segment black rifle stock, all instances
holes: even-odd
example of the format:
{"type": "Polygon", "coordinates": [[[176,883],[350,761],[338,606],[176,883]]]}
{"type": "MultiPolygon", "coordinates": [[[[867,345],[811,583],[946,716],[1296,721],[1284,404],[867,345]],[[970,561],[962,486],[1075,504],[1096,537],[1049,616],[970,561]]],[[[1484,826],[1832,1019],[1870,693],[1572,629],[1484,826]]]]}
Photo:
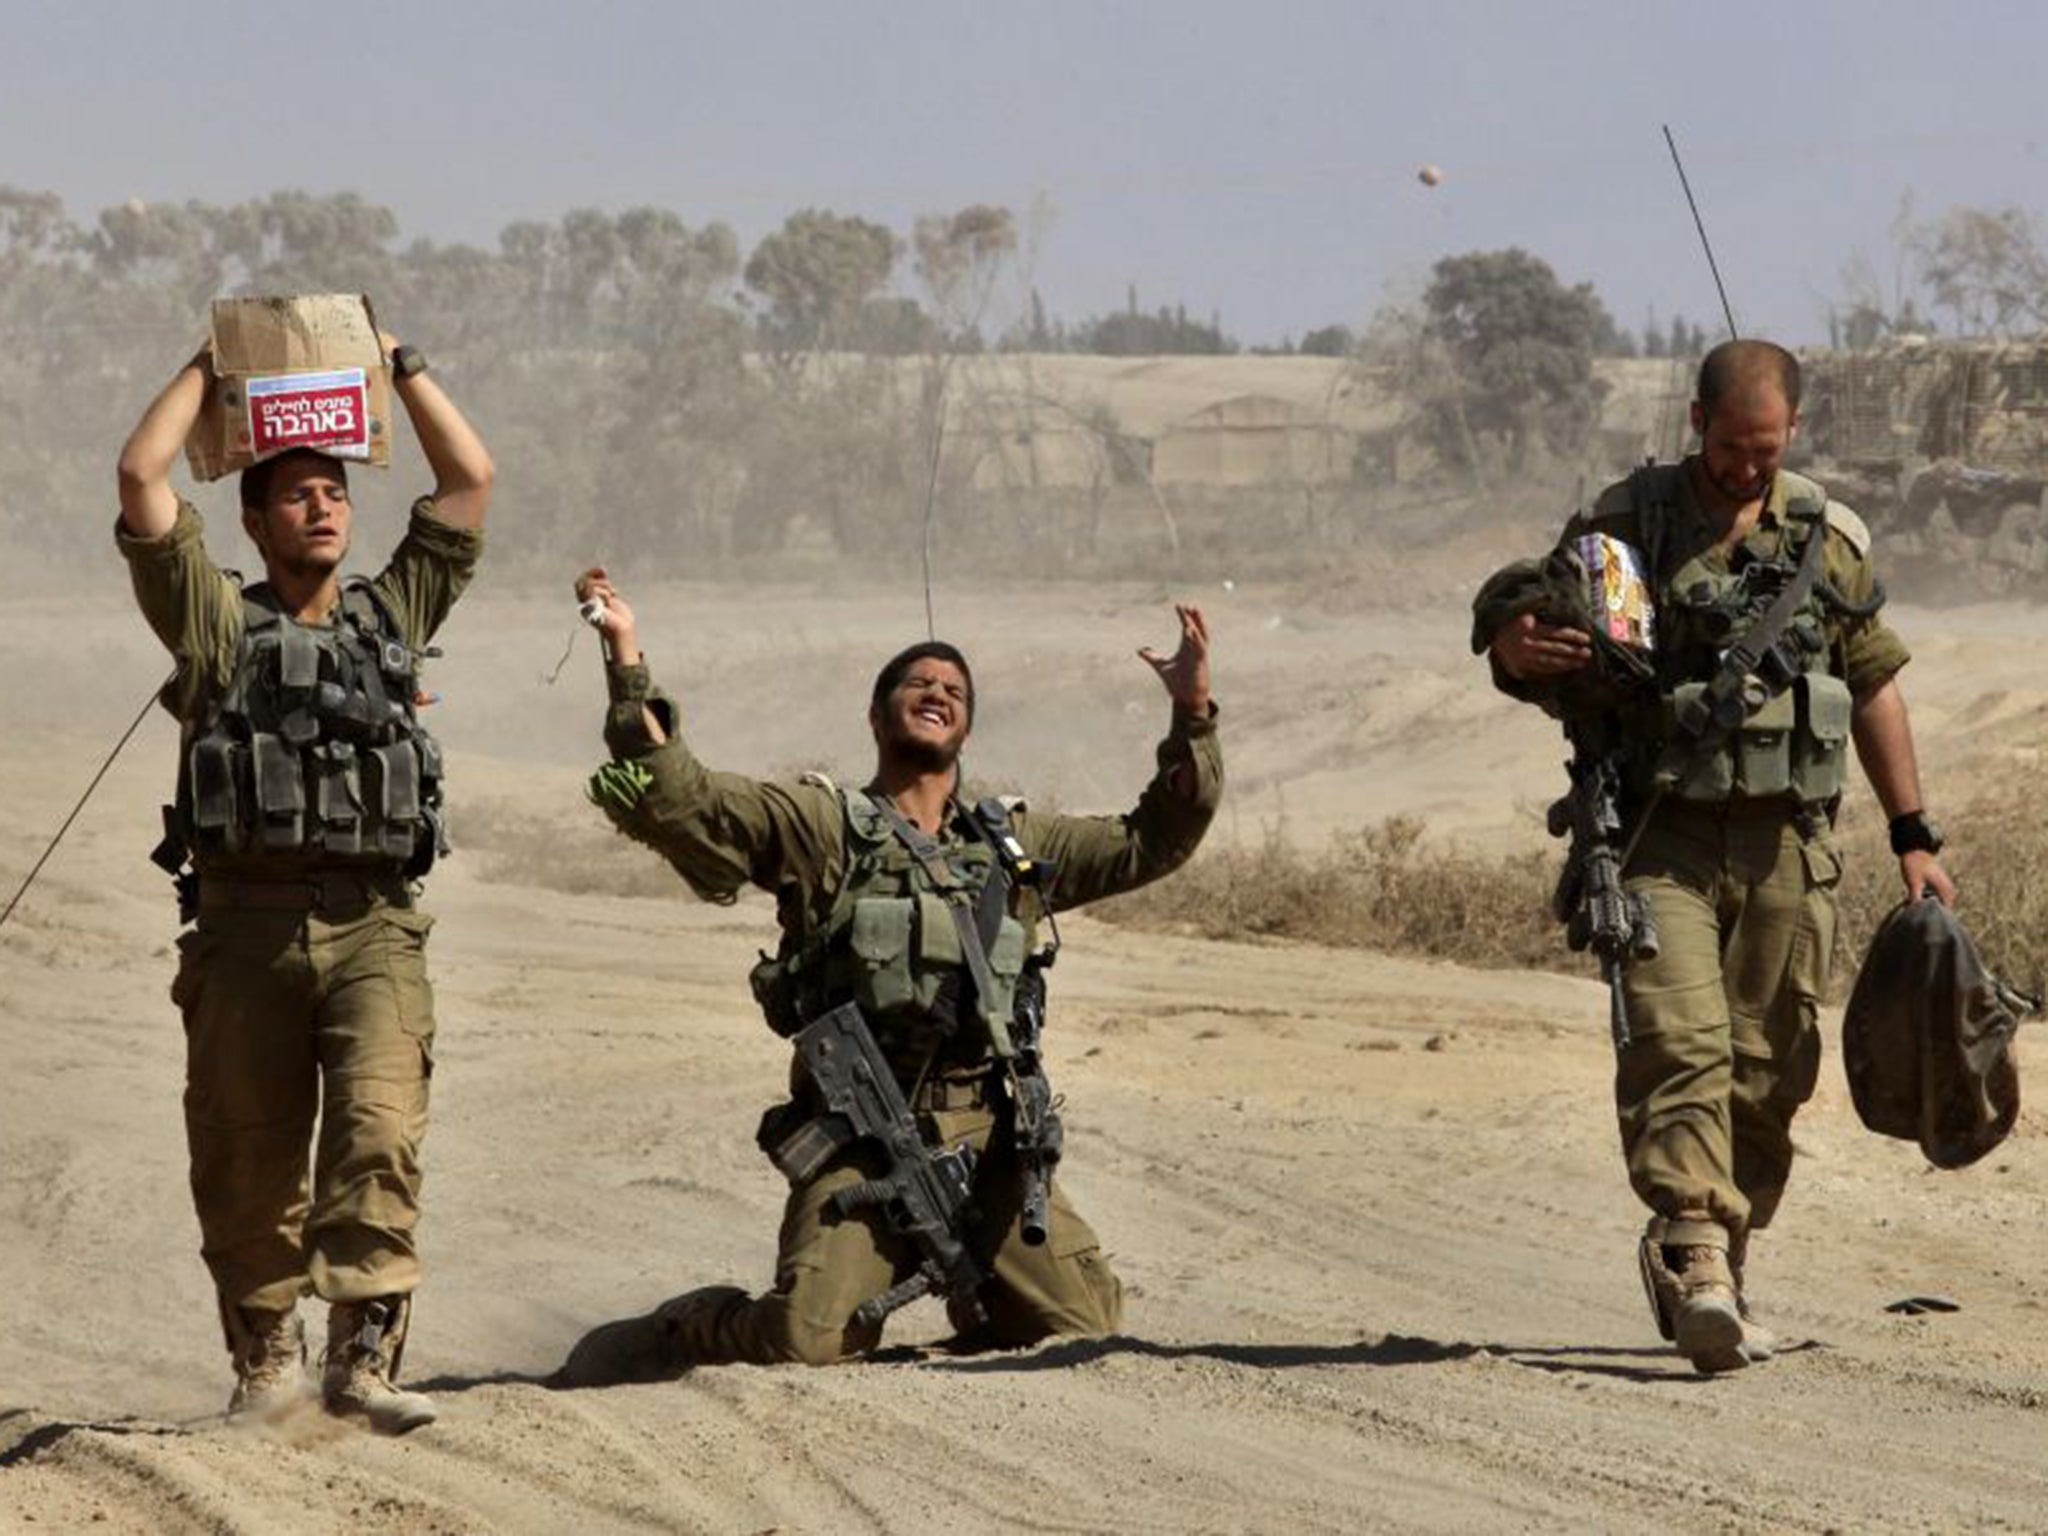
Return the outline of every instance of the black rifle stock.
{"type": "Polygon", "coordinates": [[[1551,835],[1570,838],[1565,866],[1552,900],[1553,915],[1566,925],[1567,945],[1574,951],[1592,950],[1598,958],[1610,998],[1610,1026],[1616,1051],[1626,1048],[1631,1038],[1622,977],[1630,960],[1655,958],[1660,948],[1653,917],[1643,897],[1625,890],[1622,867],[1625,858],[1618,769],[1611,757],[1588,753],[1575,743],[1575,756],[1567,766],[1572,785],[1566,795],[1549,807],[1548,824],[1551,835]]]}
{"type": "Polygon", "coordinates": [[[840,1117],[853,1140],[868,1142],[881,1152],[887,1166],[882,1175],[834,1193],[830,1205],[839,1216],[870,1208],[913,1247],[919,1259],[915,1273],[856,1308],[853,1321],[864,1328],[877,1326],[894,1311],[927,1293],[948,1297],[970,1327],[986,1320],[978,1295],[987,1275],[963,1239],[977,1157],[970,1145],[936,1151],[925,1145],[913,1113],[856,1003],[845,1003],[819,1016],[793,1038],[828,1116],[840,1117]]]}

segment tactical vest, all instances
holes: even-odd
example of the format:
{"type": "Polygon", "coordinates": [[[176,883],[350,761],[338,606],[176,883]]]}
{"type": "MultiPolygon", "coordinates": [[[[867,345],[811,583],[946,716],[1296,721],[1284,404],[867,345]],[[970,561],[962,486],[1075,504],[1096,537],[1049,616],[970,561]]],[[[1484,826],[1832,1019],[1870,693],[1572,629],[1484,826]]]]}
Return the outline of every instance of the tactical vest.
{"type": "Polygon", "coordinates": [[[1709,732],[1702,742],[1690,743],[1677,725],[1701,702],[1727,650],[1753,628],[1780,593],[1790,588],[1810,541],[1827,537],[1826,502],[1801,482],[1786,503],[1776,553],[1757,559],[1740,545],[1724,570],[1706,552],[1671,567],[1663,557],[1664,531],[1676,525],[1673,479],[1653,471],[1636,476],[1638,521],[1653,568],[1660,572],[1658,598],[1657,697],[1649,718],[1639,718],[1627,733],[1631,785],[1638,793],[1663,791],[1680,800],[1703,802],[1783,797],[1809,807],[1835,800],[1845,784],[1853,702],[1849,686],[1833,673],[1826,625],[1831,612],[1826,581],[1816,581],[1741,685],[1742,719],[1731,729],[1709,732]]]}
{"type": "Polygon", "coordinates": [[[368,580],[348,582],[331,625],[303,625],[284,614],[266,584],[242,591],[244,625],[231,680],[204,718],[188,731],[175,808],[166,809],[173,836],[200,868],[227,860],[238,866],[380,866],[414,877],[424,874],[445,845],[441,815],[441,750],[419,723],[414,704],[418,660],[382,598],[368,580]]]}
{"type": "MultiPolygon", "coordinates": [[[[937,881],[894,831],[882,809],[864,792],[839,789],[845,824],[846,873],[821,922],[813,915],[805,933],[786,933],[776,957],[762,957],[749,979],[771,1027],[787,1038],[819,1014],[848,1000],[859,1004],[878,1043],[892,1061],[920,1067],[931,1062],[976,1061],[1006,1049],[1016,988],[1030,944],[1027,931],[1005,904],[987,951],[993,995],[981,997],[969,978],[969,961],[951,906],[978,911],[993,880],[999,885],[989,899],[1004,898],[997,852],[978,832],[941,845],[944,875],[937,881]],[[962,1000],[974,993],[970,1016],[962,1019],[962,1000]]],[[[972,825],[972,817],[959,811],[955,825],[972,825]]]]}

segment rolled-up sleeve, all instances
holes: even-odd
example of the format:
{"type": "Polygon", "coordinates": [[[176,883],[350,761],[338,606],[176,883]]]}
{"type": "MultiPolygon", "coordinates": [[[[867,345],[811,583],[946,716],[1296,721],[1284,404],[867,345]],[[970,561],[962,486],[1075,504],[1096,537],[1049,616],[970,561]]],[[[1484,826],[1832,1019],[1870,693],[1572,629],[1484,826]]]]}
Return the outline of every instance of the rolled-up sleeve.
{"type": "MultiPolygon", "coordinates": [[[[1912,654],[1895,630],[1883,619],[1881,610],[1863,616],[1843,615],[1838,622],[1837,637],[1845,681],[1858,698],[1867,697],[1896,675],[1908,662],[1912,654]]],[[[1827,573],[1831,584],[1847,604],[1866,607],[1880,591],[1870,558],[1845,538],[1832,536],[1827,551],[1827,573]]]]}
{"type": "Polygon", "coordinates": [[[630,809],[607,803],[603,808],[621,832],[662,854],[700,899],[729,903],[748,883],[778,893],[793,881],[807,891],[828,882],[843,855],[842,817],[835,792],[808,782],[784,785],[706,768],[681,737],[679,711],[655,685],[644,664],[607,670],[612,701],[604,733],[615,758],[636,762],[650,778],[630,809]],[[643,710],[655,713],[668,739],[656,745],[645,730],[643,710]]]}
{"type": "Polygon", "coordinates": [[[205,547],[203,517],[191,504],[180,497],[173,526],[158,538],[137,538],[116,520],[116,546],[127,562],[137,603],[148,625],[174,659],[176,671],[161,695],[166,708],[181,719],[191,718],[204,695],[225,688],[233,668],[243,622],[242,602],[234,580],[214,564],[205,547]]]}
{"type": "Polygon", "coordinates": [[[483,551],[483,530],[459,528],[440,519],[431,496],[418,498],[413,507],[406,532],[375,584],[403,626],[408,644],[423,647],[438,630],[469,583],[483,551]]]}

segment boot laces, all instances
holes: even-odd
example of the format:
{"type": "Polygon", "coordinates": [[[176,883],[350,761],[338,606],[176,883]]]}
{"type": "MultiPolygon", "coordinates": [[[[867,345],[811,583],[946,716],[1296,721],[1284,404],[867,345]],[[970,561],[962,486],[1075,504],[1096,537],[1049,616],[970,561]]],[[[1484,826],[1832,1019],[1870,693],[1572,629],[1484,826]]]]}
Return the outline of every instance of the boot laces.
{"type": "Polygon", "coordinates": [[[1689,1295],[1711,1290],[1737,1291],[1730,1276],[1723,1251],[1706,1245],[1667,1248],[1667,1264],[1682,1294],[1689,1295]]]}

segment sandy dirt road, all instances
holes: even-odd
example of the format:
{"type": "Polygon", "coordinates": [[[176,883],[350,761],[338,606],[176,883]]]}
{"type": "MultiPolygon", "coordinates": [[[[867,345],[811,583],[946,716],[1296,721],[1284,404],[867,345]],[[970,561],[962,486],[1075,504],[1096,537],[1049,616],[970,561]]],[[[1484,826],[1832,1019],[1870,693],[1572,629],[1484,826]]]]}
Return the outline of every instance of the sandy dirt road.
{"type": "MultiPolygon", "coordinates": [[[[402,1441],[377,1440],[307,1411],[248,1428],[218,1419],[227,1381],[184,1181],[168,894],[145,854],[173,755],[169,722],[150,720],[0,943],[6,1094],[0,1128],[0,1529],[147,1531],[1356,1531],[2048,1529],[2048,1144],[2038,1112],[1985,1164],[1947,1175],[1857,1127],[1832,1052],[1785,1212],[1753,1260],[1760,1302],[1794,1347],[1769,1366],[1708,1382],[1657,1345],[1632,1270],[1638,1214],[1615,1153],[1601,993],[1571,977],[1481,972],[1297,945],[1223,945],[1073,921],[1057,978],[1051,1066],[1069,1101],[1069,1186],[1110,1247],[1130,1293],[1126,1336],[964,1360],[929,1352],[944,1322],[929,1302],[900,1316],[881,1360],[835,1371],[723,1369],[671,1384],[556,1393],[539,1384],[583,1331],[702,1282],[766,1280],[781,1189],[750,1135],[781,1082],[785,1055],[749,1011],[742,974],[772,925],[763,901],[725,909],[616,893],[660,874],[576,805],[597,706],[587,638],[557,688],[539,685],[567,634],[561,601],[481,592],[450,627],[439,672],[460,839],[466,806],[479,836],[431,882],[440,1027],[418,1330],[407,1370],[441,1397],[441,1423],[402,1441]],[[1886,1302],[1934,1290],[1963,1303],[1953,1316],[1894,1317],[1886,1302]]],[[[1462,836],[1529,838],[1559,754],[1544,724],[1490,698],[1463,650],[1460,612],[1377,612],[1359,595],[1245,588],[1213,601],[1233,798],[1217,836],[1257,836],[1275,818],[1302,841],[1402,810],[1462,836]]],[[[1055,589],[962,602],[953,631],[981,660],[980,767],[1075,809],[1119,808],[1137,791],[1164,711],[1132,647],[1166,639],[1164,589],[1055,589]]],[[[646,596],[650,648],[707,759],[760,772],[860,764],[866,678],[915,619],[907,602],[791,589],[728,598],[694,587],[646,596]]],[[[49,598],[1,606],[0,868],[10,889],[162,666],[137,620],[107,591],[104,617],[49,598]]],[[[1908,677],[1933,761],[1965,767],[2041,740],[2043,689],[2012,634],[2048,627],[2020,609],[1904,615],[1922,657],[1908,677]]]]}

